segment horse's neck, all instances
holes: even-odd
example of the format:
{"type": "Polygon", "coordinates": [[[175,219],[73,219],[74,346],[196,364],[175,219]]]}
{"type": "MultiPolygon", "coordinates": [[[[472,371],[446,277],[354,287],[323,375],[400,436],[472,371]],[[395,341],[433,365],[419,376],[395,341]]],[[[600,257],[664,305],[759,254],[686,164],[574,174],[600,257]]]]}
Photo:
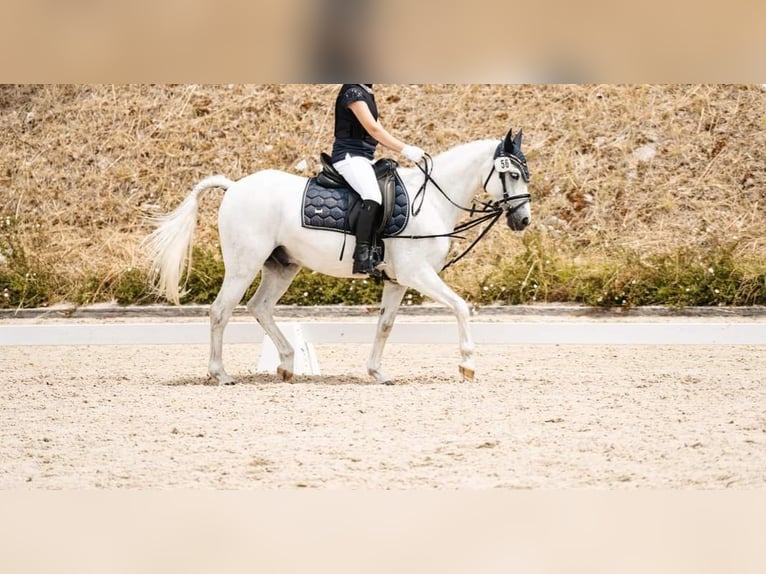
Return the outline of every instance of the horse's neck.
{"type": "MultiPolygon", "coordinates": [[[[468,208],[490,170],[493,153],[498,143],[496,140],[482,140],[461,145],[445,152],[434,158],[432,175],[433,179],[454,204],[468,208]]],[[[423,208],[438,212],[442,220],[451,222],[453,226],[464,212],[445,198],[433,184],[429,184],[423,208]]],[[[415,168],[408,171],[405,181],[409,190],[416,190],[422,185],[424,176],[420,170],[415,168]]]]}

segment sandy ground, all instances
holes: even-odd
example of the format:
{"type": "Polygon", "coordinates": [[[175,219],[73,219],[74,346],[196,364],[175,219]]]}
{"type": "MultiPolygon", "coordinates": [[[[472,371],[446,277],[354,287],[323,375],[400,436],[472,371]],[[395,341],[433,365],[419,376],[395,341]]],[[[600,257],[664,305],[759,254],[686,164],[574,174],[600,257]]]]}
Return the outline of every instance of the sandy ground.
{"type": "Polygon", "coordinates": [[[208,346],[178,346],[0,347],[0,488],[45,489],[118,488],[292,489],[301,487],[418,489],[495,488],[520,489],[598,488],[749,489],[766,487],[766,349],[762,346],[515,346],[485,345],[477,348],[478,381],[462,383],[457,372],[457,345],[388,345],[383,368],[398,381],[392,388],[371,384],[364,367],[370,345],[317,345],[322,376],[300,377],[291,384],[254,372],[260,345],[226,345],[223,356],[228,370],[241,383],[231,387],[215,387],[205,379],[208,346]]]}

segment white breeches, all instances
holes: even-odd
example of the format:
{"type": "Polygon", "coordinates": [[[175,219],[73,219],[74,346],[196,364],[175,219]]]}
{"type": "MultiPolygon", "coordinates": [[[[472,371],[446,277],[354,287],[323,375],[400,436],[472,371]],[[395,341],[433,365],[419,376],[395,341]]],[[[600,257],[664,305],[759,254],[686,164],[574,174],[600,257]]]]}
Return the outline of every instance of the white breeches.
{"type": "Polygon", "coordinates": [[[347,154],[345,159],[333,164],[336,169],[346,180],[353,189],[360,195],[363,200],[371,200],[379,204],[382,202],[380,191],[373,167],[373,163],[365,157],[357,156],[351,156],[347,154]]]}

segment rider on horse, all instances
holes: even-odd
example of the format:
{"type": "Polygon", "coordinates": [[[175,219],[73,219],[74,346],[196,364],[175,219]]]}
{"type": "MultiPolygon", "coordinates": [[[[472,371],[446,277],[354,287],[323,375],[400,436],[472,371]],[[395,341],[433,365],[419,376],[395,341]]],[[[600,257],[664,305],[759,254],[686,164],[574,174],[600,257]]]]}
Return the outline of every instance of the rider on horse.
{"type": "Polygon", "coordinates": [[[373,251],[375,222],[379,216],[381,205],[381,194],[373,168],[373,158],[378,143],[394,151],[401,153],[408,159],[414,162],[420,161],[425,153],[419,147],[405,144],[389,133],[378,120],[378,112],[373,91],[372,84],[343,84],[335,102],[335,111],[334,142],[331,159],[334,167],[363,200],[363,207],[358,220],[356,230],[356,246],[354,257],[353,273],[373,273],[376,266],[380,264],[373,251]]]}

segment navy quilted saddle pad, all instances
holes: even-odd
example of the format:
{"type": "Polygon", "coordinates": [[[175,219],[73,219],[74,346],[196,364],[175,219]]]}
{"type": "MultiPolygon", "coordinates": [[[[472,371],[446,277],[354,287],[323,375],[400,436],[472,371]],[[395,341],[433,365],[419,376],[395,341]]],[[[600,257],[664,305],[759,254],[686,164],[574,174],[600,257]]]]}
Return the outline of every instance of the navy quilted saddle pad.
{"type": "MultiPolygon", "coordinates": [[[[302,222],[303,227],[316,229],[329,230],[344,233],[352,233],[347,220],[349,208],[354,206],[360,200],[358,195],[347,188],[327,188],[318,184],[315,178],[309,178],[304,191],[302,222]]],[[[390,237],[399,234],[407,224],[409,217],[409,198],[406,188],[397,176],[395,180],[395,201],[393,211],[383,231],[383,237],[390,237]]]]}

